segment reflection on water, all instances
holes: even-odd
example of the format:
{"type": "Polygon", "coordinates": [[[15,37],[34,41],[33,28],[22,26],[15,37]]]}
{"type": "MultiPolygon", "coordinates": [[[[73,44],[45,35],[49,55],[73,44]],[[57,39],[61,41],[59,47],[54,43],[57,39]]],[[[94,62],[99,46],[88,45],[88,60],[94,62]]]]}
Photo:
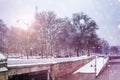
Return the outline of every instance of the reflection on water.
{"type": "Polygon", "coordinates": [[[71,74],[61,77],[60,77],[56,80],[87,80],[87,79],[86,75],[78,73],[79,74],[71,74]]]}

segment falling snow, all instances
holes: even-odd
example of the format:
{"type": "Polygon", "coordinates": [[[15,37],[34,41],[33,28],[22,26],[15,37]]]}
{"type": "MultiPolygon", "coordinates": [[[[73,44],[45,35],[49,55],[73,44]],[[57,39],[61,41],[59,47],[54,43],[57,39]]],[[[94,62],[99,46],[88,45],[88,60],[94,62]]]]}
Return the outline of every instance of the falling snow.
{"type": "Polygon", "coordinates": [[[120,25],[119,23],[118,28],[120,31],[120,25]]]}
{"type": "Polygon", "coordinates": [[[119,1],[120,3],[120,0],[118,0],[119,1]]]}
{"type": "MultiPolygon", "coordinates": [[[[28,18],[32,18],[34,15],[34,11],[36,4],[37,4],[39,11],[46,10],[52,10],[60,17],[71,17],[73,13],[80,12],[84,12],[93,19],[94,19],[99,27],[99,31],[98,35],[101,36],[111,44],[115,44],[113,45],[119,44],[119,38],[118,40],[119,33],[113,32],[112,33],[114,27],[117,27],[117,24],[120,24],[120,5],[120,0],[61,0],[59,1],[55,0],[51,1],[45,0],[36,0],[38,1],[33,0],[29,1],[30,0],[21,0],[20,2],[18,1],[4,0],[0,0],[0,6],[1,14],[0,19],[2,19],[7,25],[11,26],[15,23],[17,19],[24,18],[28,21],[29,20],[31,20],[28,18]],[[110,36],[108,36],[108,34],[115,38],[118,41],[116,42],[115,42],[109,39],[110,36]],[[106,26],[107,28],[107,29],[105,28],[106,26]],[[25,4],[27,3],[28,5],[25,4]],[[12,6],[13,8],[10,7],[12,6]],[[22,3],[22,7],[21,5],[22,3]],[[29,16],[28,14],[29,12],[29,16]],[[5,4],[7,5],[4,5],[5,4]],[[14,15],[15,14],[17,15],[14,15]],[[114,36],[115,35],[117,36],[114,36]]],[[[24,24],[20,26],[27,26],[24,24]]],[[[118,30],[119,26],[118,28],[116,28],[116,32],[118,30]]]]}

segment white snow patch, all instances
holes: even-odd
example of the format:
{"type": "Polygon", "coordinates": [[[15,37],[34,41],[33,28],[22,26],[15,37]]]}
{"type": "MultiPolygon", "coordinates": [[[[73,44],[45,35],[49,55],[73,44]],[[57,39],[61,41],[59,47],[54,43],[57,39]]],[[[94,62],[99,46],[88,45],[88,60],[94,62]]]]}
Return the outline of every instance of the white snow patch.
{"type": "Polygon", "coordinates": [[[95,73],[95,62],[96,62],[96,76],[97,76],[103,67],[106,63],[108,59],[109,58],[102,57],[98,57],[97,56],[96,61],[95,60],[94,58],[91,62],[90,62],[79,69],[72,74],[81,73],[95,73]]]}
{"type": "Polygon", "coordinates": [[[5,67],[0,67],[0,72],[6,71],[9,70],[5,67]]]}
{"type": "Polygon", "coordinates": [[[80,19],[80,23],[83,24],[85,24],[85,20],[84,19],[80,19]]]}
{"type": "Polygon", "coordinates": [[[0,61],[2,58],[2,60],[7,58],[2,54],[0,52],[0,61]]]}
{"type": "MultiPolygon", "coordinates": [[[[120,23],[118,26],[118,29],[120,29],[120,23]]],[[[119,0],[119,1],[120,1],[120,0],[119,0]]]]}

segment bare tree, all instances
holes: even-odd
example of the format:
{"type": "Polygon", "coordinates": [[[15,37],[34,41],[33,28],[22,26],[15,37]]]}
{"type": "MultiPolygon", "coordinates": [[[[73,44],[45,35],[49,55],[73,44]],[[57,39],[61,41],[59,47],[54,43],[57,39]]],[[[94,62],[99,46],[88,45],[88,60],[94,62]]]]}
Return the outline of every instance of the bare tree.
{"type": "Polygon", "coordinates": [[[102,39],[99,41],[99,43],[101,47],[102,53],[104,54],[109,52],[109,44],[106,40],[102,39]]]}
{"type": "Polygon", "coordinates": [[[58,36],[57,35],[59,32],[60,27],[62,26],[64,22],[62,18],[61,19],[56,17],[56,14],[54,12],[50,11],[47,12],[43,11],[44,12],[39,12],[41,13],[37,14],[36,21],[34,24],[34,30],[36,31],[37,37],[40,43],[41,41],[41,44],[40,44],[42,52],[41,51],[42,55],[43,55],[43,54],[47,56],[49,55],[54,56],[55,47],[56,41],[58,36]]]}
{"type": "Polygon", "coordinates": [[[79,50],[85,49],[84,48],[87,41],[88,45],[87,43],[88,49],[88,54],[89,52],[89,48],[91,44],[88,43],[92,43],[89,41],[94,38],[91,38],[93,33],[96,34],[95,31],[98,29],[96,24],[95,21],[94,21],[89,17],[85,14],[83,13],[76,13],[74,14],[73,15],[73,25],[76,31],[76,34],[79,36],[76,37],[77,43],[76,44],[77,56],[79,56],[79,50]]]}
{"type": "Polygon", "coordinates": [[[5,50],[4,51],[5,48],[6,35],[8,29],[5,23],[0,19],[0,52],[3,52],[4,54],[5,50]]]}
{"type": "Polygon", "coordinates": [[[119,52],[119,50],[117,46],[112,46],[110,49],[110,51],[114,54],[118,54],[119,52]]]}

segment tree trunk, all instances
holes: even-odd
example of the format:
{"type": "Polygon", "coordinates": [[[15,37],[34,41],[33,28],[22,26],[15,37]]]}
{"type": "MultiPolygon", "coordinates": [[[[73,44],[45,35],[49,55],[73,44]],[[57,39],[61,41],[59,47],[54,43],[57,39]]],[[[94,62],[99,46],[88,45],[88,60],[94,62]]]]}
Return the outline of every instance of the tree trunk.
{"type": "Polygon", "coordinates": [[[90,56],[90,51],[88,46],[88,56],[90,56]]]}
{"type": "Polygon", "coordinates": [[[79,57],[79,49],[75,50],[77,51],[77,57],[79,57]]]}

